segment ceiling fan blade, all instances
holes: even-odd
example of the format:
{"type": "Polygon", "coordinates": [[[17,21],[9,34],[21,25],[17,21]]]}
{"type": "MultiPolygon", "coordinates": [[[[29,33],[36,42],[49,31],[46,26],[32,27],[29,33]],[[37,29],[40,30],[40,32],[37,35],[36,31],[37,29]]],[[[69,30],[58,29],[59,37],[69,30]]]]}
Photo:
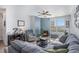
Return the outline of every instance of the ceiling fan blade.
{"type": "Polygon", "coordinates": [[[37,12],[40,13],[42,12],[37,12]]]}
{"type": "Polygon", "coordinates": [[[43,10],[42,13],[45,13],[45,10],[43,10]]]}
{"type": "Polygon", "coordinates": [[[46,14],[50,16],[52,15],[50,14],[46,14]]]}
{"type": "Polygon", "coordinates": [[[47,10],[45,13],[49,13],[47,10]]]}

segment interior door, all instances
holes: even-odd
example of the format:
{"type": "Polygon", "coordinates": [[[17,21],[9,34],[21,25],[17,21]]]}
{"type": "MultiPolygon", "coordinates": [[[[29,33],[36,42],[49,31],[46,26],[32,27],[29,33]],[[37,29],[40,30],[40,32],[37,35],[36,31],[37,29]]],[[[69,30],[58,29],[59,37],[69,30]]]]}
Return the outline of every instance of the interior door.
{"type": "Polygon", "coordinates": [[[0,13],[0,40],[3,40],[3,15],[4,14],[0,13]]]}

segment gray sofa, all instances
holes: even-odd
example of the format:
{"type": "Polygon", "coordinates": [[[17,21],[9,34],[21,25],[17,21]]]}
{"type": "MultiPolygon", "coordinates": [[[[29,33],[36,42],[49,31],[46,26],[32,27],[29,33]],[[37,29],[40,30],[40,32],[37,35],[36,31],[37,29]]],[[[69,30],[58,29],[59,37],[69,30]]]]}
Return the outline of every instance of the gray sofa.
{"type": "Polygon", "coordinates": [[[79,53],[79,40],[74,34],[70,34],[72,35],[69,35],[65,42],[65,44],[69,44],[68,49],[69,50],[68,53],[79,53]]]}
{"type": "Polygon", "coordinates": [[[22,41],[18,40],[14,40],[16,41],[12,41],[10,46],[8,48],[8,53],[45,53],[45,51],[43,50],[41,50],[43,49],[35,44],[22,41]]]}
{"type": "MultiPolygon", "coordinates": [[[[35,44],[30,43],[18,40],[14,40],[16,41],[11,42],[11,44],[8,48],[8,52],[11,53],[47,53],[46,49],[49,49],[47,48],[42,48],[38,46],[35,44]]],[[[61,41],[63,44],[64,45],[58,45],[60,44],[56,45],[48,45],[51,46],[52,49],[57,49],[55,50],[63,48],[68,50],[67,51],[65,50],[62,51],[66,51],[68,53],[79,53],[79,40],[74,34],[70,34],[69,36],[68,34],[68,38],[67,36],[63,42],[61,41]]],[[[62,53],[61,50],[60,52],[62,53]]],[[[63,39],[64,39],[64,38],[63,37],[63,39]]]]}

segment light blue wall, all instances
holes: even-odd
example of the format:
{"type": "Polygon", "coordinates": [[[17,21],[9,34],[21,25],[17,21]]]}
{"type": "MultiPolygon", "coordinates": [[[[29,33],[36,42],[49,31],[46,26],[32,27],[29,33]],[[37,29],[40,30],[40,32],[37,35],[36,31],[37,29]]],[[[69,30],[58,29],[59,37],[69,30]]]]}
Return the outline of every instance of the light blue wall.
{"type": "Polygon", "coordinates": [[[41,18],[41,31],[45,31],[46,29],[50,34],[50,18],[41,18]]]}
{"type": "Polygon", "coordinates": [[[38,34],[39,34],[43,33],[41,32],[47,30],[50,34],[50,18],[41,18],[36,16],[32,16],[35,18],[33,18],[34,22],[33,24],[31,20],[31,22],[30,25],[31,23],[30,29],[32,29],[35,35],[38,36],[38,34]],[[33,28],[33,26],[34,26],[34,27],[33,28]]]}
{"type": "Polygon", "coordinates": [[[35,16],[35,35],[38,36],[36,35],[40,34],[40,29],[41,27],[40,22],[40,18],[35,16]]]}
{"type": "Polygon", "coordinates": [[[40,35],[40,18],[36,16],[32,16],[32,19],[30,21],[30,30],[33,30],[33,33],[37,36],[39,33],[40,35]]]}

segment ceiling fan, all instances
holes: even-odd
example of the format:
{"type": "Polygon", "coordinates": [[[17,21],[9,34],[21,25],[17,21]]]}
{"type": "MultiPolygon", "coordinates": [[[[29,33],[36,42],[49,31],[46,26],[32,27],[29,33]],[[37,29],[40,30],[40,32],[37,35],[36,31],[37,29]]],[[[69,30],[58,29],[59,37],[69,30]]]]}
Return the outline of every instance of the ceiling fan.
{"type": "Polygon", "coordinates": [[[51,16],[51,13],[50,15],[49,11],[44,10],[41,12],[37,12],[41,15],[46,15],[51,16]]]}

